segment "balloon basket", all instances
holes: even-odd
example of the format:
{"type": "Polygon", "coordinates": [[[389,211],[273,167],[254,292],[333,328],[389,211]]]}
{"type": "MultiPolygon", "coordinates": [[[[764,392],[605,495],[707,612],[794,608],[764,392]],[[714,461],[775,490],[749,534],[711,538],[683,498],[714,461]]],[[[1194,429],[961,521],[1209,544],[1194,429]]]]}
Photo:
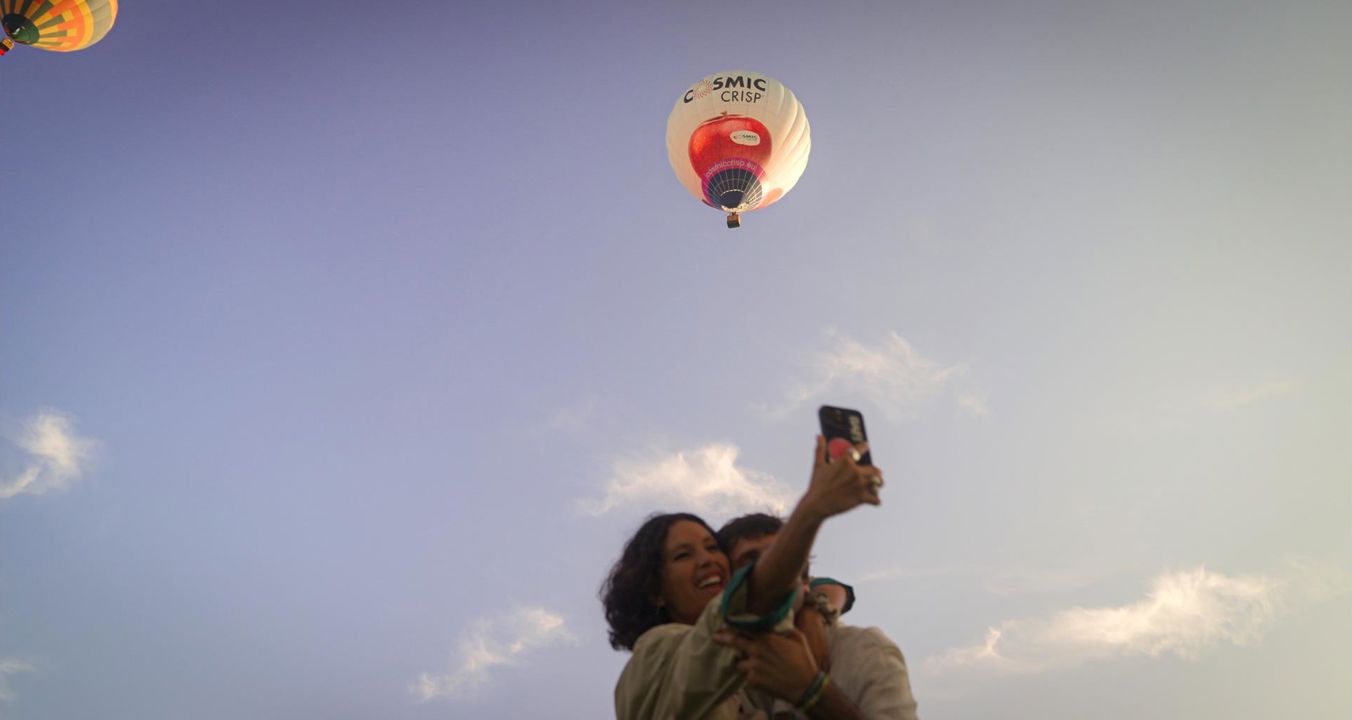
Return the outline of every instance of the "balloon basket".
{"type": "Polygon", "coordinates": [[[726,222],[729,229],[732,229],[740,227],[740,217],[739,213],[733,212],[728,214],[726,222]]]}

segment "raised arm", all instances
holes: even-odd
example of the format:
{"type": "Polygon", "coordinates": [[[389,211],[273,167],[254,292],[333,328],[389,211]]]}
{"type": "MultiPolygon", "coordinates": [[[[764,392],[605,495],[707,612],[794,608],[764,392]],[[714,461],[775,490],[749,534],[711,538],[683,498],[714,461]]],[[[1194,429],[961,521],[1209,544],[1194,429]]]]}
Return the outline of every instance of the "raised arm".
{"type": "MultiPolygon", "coordinates": [[[[809,486],[771,545],[755,564],[748,579],[747,610],[758,614],[771,612],[778,602],[798,587],[818,530],[827,518],[844,513],[862,504],[879,505],[880,470],[876,467],[860,465],[848,455],[828,464],[826,457],[826,440],[819,434],[816,444],[813,471],[809,486]]],[[[867,443],[856,445],[861,455],[867,451],[867,443]]]]}

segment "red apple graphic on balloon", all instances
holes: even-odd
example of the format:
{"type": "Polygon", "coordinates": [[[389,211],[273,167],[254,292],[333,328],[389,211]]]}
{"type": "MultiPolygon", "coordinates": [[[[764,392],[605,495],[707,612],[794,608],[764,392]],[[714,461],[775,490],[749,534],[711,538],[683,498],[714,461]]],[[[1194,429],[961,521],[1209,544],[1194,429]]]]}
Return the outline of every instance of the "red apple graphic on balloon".
{"type": "Polygon", "coordinates": [[[690,136],[689,155],[693,169],[701,178],[707,203],[715,207],[736,207],[743,204],[753,207],[759,203],[761,194],[760,181],[764,174],[764,166],[772,154],[771,136],[764,124],[754,118],[739,115],[723,114],[701,123],[690,136]]]}

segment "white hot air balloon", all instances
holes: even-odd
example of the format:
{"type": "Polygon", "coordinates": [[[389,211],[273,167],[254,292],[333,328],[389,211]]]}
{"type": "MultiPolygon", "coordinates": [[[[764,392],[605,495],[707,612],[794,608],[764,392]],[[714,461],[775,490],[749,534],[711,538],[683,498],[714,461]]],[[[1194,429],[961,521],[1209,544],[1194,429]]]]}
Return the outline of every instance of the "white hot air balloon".
{"type": "Polygon", "coordinates": [[[768,76],[745,71],[715,73],[694,84],[678,98],[666,124],[669,161],[682,185],[704,203],[727,213],[728,228],[739,227],[742,213],[772,205],[795,185],[807,165],[810,148],[810,129],[803,107],[788,88],[768,76]]]}

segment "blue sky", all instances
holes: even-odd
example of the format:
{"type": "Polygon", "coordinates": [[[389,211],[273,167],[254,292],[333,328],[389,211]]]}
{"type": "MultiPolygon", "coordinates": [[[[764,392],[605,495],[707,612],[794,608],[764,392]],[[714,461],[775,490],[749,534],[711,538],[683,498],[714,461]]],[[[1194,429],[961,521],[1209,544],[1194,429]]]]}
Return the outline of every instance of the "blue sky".
{"type": "Polygon", "coordinates": [[[596,590],[629,533],[652,510],[697,510],[712,522],[795,499],[808,475],[817,404],[861,407],[889,480],[883,504],[829,522],[817,546],[816,567],[855,583],[861,599],[850,620],[883,628],[905,651],[924,717],[1347,717],[1352,706],[1352,424],[1351,64],[1352,10],[1344,3],[771,3],[659,5],[413,3],[387,18],[366,3],[286,2],[261,15],[210,3],[128,2],[105,40],[68,56],[19,47],[0,61],[6,98],[5,231],[0,237],[0,715],[26,720],[79,717],[605,717],[624,655],[608,648],[596,590]],[[766,73],[794,90],[812,122],[813,157],[793,192],[734,231],[682,189],[665,161],[664,125],[675,98],[700,77],[734,67],[766,73]]]}

